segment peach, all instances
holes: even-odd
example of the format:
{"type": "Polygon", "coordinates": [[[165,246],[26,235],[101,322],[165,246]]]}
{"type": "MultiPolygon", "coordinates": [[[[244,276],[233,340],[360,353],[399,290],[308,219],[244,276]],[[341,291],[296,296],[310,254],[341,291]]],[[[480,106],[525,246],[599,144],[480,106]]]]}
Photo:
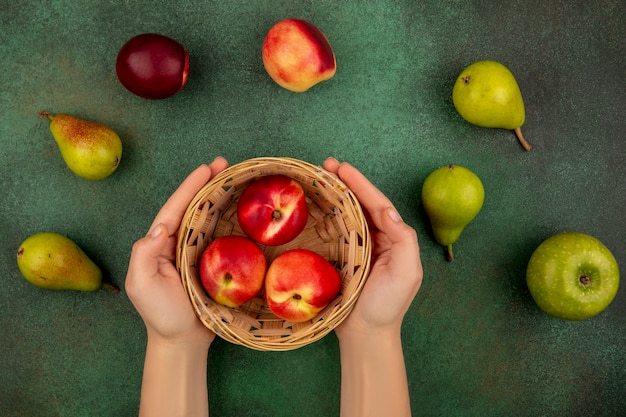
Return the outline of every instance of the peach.
{"type": "Polygon", "coordinates": [[[276,316],[292,322],[302,322],[312,319],[336,297],[340,289],[341,279],[339,274],[332,264],[319,254],[306,249],[293,249],[284,252],[277,256],[271,263],[268,269],[265,280],[265,292],[267,305],[276,316]]]}
{"type": "Polygon", "coordinates": [[[298,19],[285,19],[274,25],[267,34],[263,43],[262,52],[263,63],[267,72],[272,79],[285,89],[295,92],[304,92],[319,82],[327,80],[333,77],[336,71],[336,61],[334,53],[328,40],[321,30],[306,21],[298,19]]]}
{"type": "Polygon", "coordinates": [[[255,241],[263,245],[276,246],[287,243],[297,237],[305,227],[308,219],[308,209],[304,190],[296,180],[283,175],[267,175],[259,178],[249,184],[240,196],[237,207],[237,215],[239,225],[246,235],[255,241]]]}
{"type": "Polygon", "coordinates": [[[201,256],[199,270],[201,281],[208,294],[218,303],[230,307],[238,307],[255,297],[263,286],[266,269],[266,258],[260,247],[254,241],[242,236],[231,235],[219,237],[210,243],[201,256]]]}

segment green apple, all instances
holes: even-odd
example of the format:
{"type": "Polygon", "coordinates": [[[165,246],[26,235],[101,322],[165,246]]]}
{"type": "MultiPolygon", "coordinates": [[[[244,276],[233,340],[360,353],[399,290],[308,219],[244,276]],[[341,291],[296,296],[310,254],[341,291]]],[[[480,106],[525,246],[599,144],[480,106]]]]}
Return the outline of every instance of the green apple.
{"type": "Polygon", "coordinates": [[[529,261],[526,273],[527,283],[533,299],[544,312],[556,317],[569,320],[584,320],[594,316],[603,311],[612,301],[616,295],[619,285],[619,268],[615,258],[608,248],[597,239],[586,234],[574,232],[563,232],[547,239],[536,248],[529,261]]]}

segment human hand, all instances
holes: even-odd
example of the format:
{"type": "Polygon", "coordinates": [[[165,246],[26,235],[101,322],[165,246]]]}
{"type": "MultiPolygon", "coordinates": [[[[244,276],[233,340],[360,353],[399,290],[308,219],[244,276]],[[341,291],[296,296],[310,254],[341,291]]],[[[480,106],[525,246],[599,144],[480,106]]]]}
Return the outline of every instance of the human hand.
{"type": "Polygon", "coordinates": [[[125,285],[128,296],[145,323],[148,333],[148,337],[175,344],[200,344],[209,346],[215,335],[198,320],[181,282],[181,278],[174,265],[178,230],[186,209],[195,195],[210,179],[228,166],[228,162],[223,157],[218,157],[209,165],[202,165],[190,174],[162,207],[152,224],[147,235],[133,244],[125,285]]]}
{"type": "Polygon", "coordinates": [[[416,231],[403,222],[390,200],[361,173],[348,163],[339,163],[335,158],[328,158],[323,165],[325,169],[336,174],[351,190],[356,196],[365,212],[372,236],[373,247],[372,252],[372,264],[369,276],[360,296],[352,312],[336,329],[336,333],[339,338],[353,334],[374,334],[380,332],[399,332],[403,318],[418,291],[422,281],[423,274],[416,231]]]}

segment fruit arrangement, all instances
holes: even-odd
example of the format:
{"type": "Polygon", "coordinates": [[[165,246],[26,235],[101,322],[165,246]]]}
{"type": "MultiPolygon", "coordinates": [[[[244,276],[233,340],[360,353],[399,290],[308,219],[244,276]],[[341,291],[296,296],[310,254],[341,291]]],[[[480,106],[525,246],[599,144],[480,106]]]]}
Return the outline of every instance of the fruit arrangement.
{"type": "Polygon", "coordinates": [[[237,222],[247,237],[232,235],[221,236],[212,241],[203,252],[199,264],[199,273],[201,281],[208,294],[217,302],[228,307],[239,307],[259,295],[263,287],[268,308],[279,318],[295,323],[311,320],[337,296],[341,282],[339,274],[332,264],[319,254],[307,249],[291,249],[280,254],[271,262],[266,274],[266,258],[259,245],[273,246],[284,245],[294,240],[305,228],[308,218],[308,210],[303,188],[294,179],[283,175],[269,175],[258,178],[245,188],[237,201],[237,222]]]}
{"type": "MultiPolygon", "coordinates": [[[[368,274],[371,250],[368,229],[357,201],[338,179],[305,162],[283,158],[260,158],[235,165],[213,180],[190,205],[179,234],[177,266],[196,312],[205,325],[227,339],[256,349],[289,349],[321,338],[348,314],[368,274]],[[350,225],[341,223],[342,216],[350,216],[350,225]]],[[[538,306],[552,316],[571,320],[587,319],[603,311],[615,297],[619,283],[619,268],[608,248],[591,236],[572,232],[555,235],[540,245],[528,261],[527,284],[538,306]]],[[[301,19],[283,19],[270,28],[261,45],[262,63],[269,77],[283,89],[301,93],[334,76],[338,65],[329,40],[319,28],[301,19]]],[[[451,99],[460,117],[477,126],[513,130],[524,150],[533,149],[520,132],[525,120],[525,107],[520,88],[511,71],[499,62],[484,60],[468,65],[458,76],[452,89],[451,99]]],[[[155,32],[136,35],[121,46],[114,66],[121,85],[136,96],[152,100],[165,99],[183,90],[189,77],[189,56],[186,48],[177,41],[155,32]]],[[[480,212],[486,195],[481,179],[468,168],[451,163],[432,172],[423,183],[421,199],[436,241],[445,247],[447,260],[453,261],[452,245],[480,212]]],[[[52,233],[41,233],[26,239],[17,251],[17,263],[26,280],[45,288],[91,291],[112,285],[103,283],[98,267],[68,238],[52,233]]],[[[50,120],[50,129],[68,169],[86,180],[104,180],[120,167],[123,145],[118,135],[107,126],[70,115],[40,113],[50,120]]]]}
{"type": "MultiPolygon", "coordinates": [[[[231,166],[216,176],[197,194],[185,213],[178,235],[176,265],[197,315],[205,325],[226,340],[258,350],[284,350],[293,349],[315,341],[327,334],[347,316],[359,295],[369,272],[371,257],[371,237],[362,209],[352,192],[334,175],[312,164],[289,158],[254,158],[231,166]],[[276,176],[296,179],[304,194],[307,212],[306,226],[291,240],[279,245],[263,245],[253,240],[242,230],[241,220],[251,212],[247,209],[238,214],[240,205],[248,205],[249,201],[241,199],[252,186],[252,191],[260,184],[269,187],[257,198],[264,200],[275,191],[276,176]],[[268,266],[263,278],[260,273],[250,280],[252,298],[235,308],[215,298],[203,283],[207,278],[203,274],[206,262],[213,262],[204,257],[214,243],[233,236],[246,240],[254,247],[248,249],[234,248],[232,252],[239,252],[237,264],[262,262],[257,247],[261,248],[268,266]]],[[[300,193],[289,193],[292,210],[297,210],[300,193]]],[[[220,268],[217,281],[224,287],[227,268],[220,268]]],[[[291,234],[291,229],[296,227],[287,220],[279,224],[291,234]]],[[[265,216],[261,216],[258,224],[265,224],[265,216]]],[[[231,301],[241,294],[232,294],[231,301]]]]}

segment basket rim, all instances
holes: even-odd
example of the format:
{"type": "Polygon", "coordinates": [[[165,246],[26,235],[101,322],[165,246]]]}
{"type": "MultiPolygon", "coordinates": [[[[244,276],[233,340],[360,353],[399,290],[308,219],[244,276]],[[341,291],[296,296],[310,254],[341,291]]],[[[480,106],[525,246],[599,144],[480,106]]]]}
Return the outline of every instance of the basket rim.
{"type": "MultiPolygon", "coordinates": [[[[188,206],[178,231],[176,250],[176,267],[181,276],[182,283],[198,317],[204,325],[222,338],[233,343],[243,345],[256,350],[272,351],[289,350],[304,346],[320,339],[330,332],[345,319],[352,310],[369,274],[371,259],[371,236],[361,205],[352,191],[334,174],[321,167],[298,159],[286,157],[258,157],[245,160],[229,167],[219,173],[200,189],[188,206]],[[263,175],[270,175],[287,168],[294,169],[302,174],[318,179],[323,191],[333,195],[337,202],[345,203],[357,216],[357,224],[352,226],[358,231],[352,235],[358,234],[361,251],[359,261],[359,275],[349,294],[340,294],[339,304],[334,306],[328,311],[323,310],[324,317],[288,335],[274,338],[255,335],[229,322],[230,316],[236,314],[242,317],[240,308],[226,310],[231,307],[216,307],[206,292],[197,295],[197,276],[190,276],[190,267],[186,242],[195,239],[190,227],[193,217],[207,200],[207,194],[219,189],[224,193],[224,198],[230,201],[229,190],[224,191],[224,187],[228,188],[228,182],[239,176],[250,175],[250,180],[263,175]],[[212,310],[207,308],[207,300],[216,309],[227,314],[217,316],[212,310]]],[[[332,204],[333,209],[342,214],[342,207],[332,204]]],[[[209,236],[203,244],[207,244],[213,239],[209,236]]],[[[353,238],[346,245],[353,245],[350,249],[354,247],[353,238]]],[[[289,324],[283,320],[283,326],[289,324]]]]}

